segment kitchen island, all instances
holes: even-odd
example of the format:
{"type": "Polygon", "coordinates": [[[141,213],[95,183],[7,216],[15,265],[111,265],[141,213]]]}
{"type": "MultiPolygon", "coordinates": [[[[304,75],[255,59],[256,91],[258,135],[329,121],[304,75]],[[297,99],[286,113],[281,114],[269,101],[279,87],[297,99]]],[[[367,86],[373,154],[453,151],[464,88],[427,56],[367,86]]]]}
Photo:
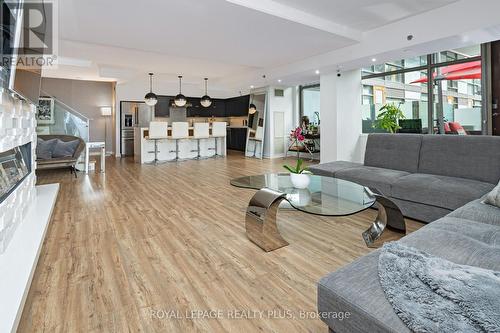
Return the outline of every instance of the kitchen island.
{"type": "MultiPolygon", "coordinates": [[[[148,140],[149,132],[149,127],[136,127],[134,130],[134,161],[142,164],[154,161],[154,140],[148,140]]],[[[189,138],[179,140],[179,159],[195,159],[198,155],[197,151],[198,139],[193,137],[193,127],[189,127],[189,138]]],[[[176,155],[175,151],[176,147],[175,139],[171,139],[171,127],[168,127],[167,139],[158,140],[158,159],[161,161],[173,161],[176,155]]],[[[212,137],[204,139],[200,139],[200,155],[205,158],[213,157],[215,154],[215,146],[216,138],[212,137]]],[[[226,137],[217,137],[217,151],[218,155],[225,156],[227,147],[226,141],[226,137]]],[[[212,129],[210,126],[210,136],[212,129]]]]}

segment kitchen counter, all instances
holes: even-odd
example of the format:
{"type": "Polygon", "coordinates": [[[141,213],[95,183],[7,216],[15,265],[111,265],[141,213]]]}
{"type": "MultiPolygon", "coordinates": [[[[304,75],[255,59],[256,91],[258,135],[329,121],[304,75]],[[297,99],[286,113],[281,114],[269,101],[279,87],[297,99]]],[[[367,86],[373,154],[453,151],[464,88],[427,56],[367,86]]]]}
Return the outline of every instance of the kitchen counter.
{"type": "MultiPolygon", "coordinates": [[[[154,160],[154,140],[148,140],[149,131],[149,127],[136,127],[134,130],[134,158],[135,162],[143,164],[154,160]]],[[[194,159],[197,155],[197,142],[198,140],[193,137],[193,127],[189,127],[189,138],[179,140],[179,159],[194,159]]],[[[167,135],[169,138],[161,140],[158,140],[158,160],[163,161],[174,160],[176,145],[175,140],[170,138],[171,134],[171,127],[168,127],[167,135]]],[[[200,155],[203,157],[213,157],[215,154],[215,138],[211,138],[205,139],[200,139],[200,155]]],[[[217,150],[219,155],[226,156],[226,137],[217,138],[217,150]]]]}

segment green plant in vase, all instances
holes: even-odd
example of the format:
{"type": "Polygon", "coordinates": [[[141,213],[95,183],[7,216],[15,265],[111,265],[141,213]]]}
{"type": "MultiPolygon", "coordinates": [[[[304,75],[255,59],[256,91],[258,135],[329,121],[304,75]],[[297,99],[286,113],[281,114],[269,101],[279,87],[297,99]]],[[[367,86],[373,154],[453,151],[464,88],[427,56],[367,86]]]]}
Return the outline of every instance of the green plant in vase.
{"type": "Polygon", "coordinates": [[[298,159],[295,167],[287,165],[282,166],[290,172],[290,178],[292,183],[294,187],[300,189],[304,189],[308,187],[310,183],[310,176],[312,174],[307,167],[302,167],[303,163],[303,159],[298,159]]]}
{"type": "Polygon", "coordinates": [[[394,104],[386,104],[378,110],[383,112],[378,114],[376,119],[372,127],[385,130],[391,133],[395,133],[401,128],[398,123],[399,119],[405,119],[404,115],[400,108],[394,104]]]}

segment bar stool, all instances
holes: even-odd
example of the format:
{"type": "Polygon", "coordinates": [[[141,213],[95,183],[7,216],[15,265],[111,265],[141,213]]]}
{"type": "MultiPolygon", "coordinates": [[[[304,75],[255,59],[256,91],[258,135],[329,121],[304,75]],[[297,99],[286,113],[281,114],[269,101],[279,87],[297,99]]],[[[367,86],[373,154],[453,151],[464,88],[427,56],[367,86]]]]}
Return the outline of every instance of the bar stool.
{"type": "MultiPolygon", "coordinates": [[[[256,157],[257,147],[258,144],[262,145],[263,136],[264,132],[264,128],[259,126],[258,126],[254,137],[250,137],[249,140],[253,141],[254,145],[253,150],[253,156],[251,157],[256,157]]],[[[262,159],[262,156],[261,157],[262,159]]]]}
{"type": "Polygon", "coordinates": [[[188,122],[173,122],[172,125],[172,133],[170,138],[174,140],[176,145],[176,149],[169,152],[175,152],[176,154],[176,158],[172,161],[180,161],[179,156],[179,140],[186,139],[190,138],[189,137],[189,130],[188,128],[189,126],[188,122]]]}
{"type": "Polygon", "coordinates": [[[152,164],[156,165],[161,163],[158,158],[159,149],[158,151],[158,140],[164,140],[168,138],[167,134],[168,128],[168,122],[149,122],[149,132],[147,140],[154,140],[154,151],[150,151],[147,153],[154,153],[154,160],[151,162],[146,163],[148,164],[152,164]]]}
{"type": "Polygon", "coordinates": [[[209,123],[194,123],[194,127],[193,136],[197,141],[197,149],[195,150],[191,150],[191,152],[197,152],[196,160],[197,159],[201,159],[202,157],[200,153],[200,140],[203,139],[207,139],[210,137],[209,132],[209,123]]]}
{"type": "Polygon", "coordinates": [[[223,155],[218,154],[218,139],[221,138],[225,138],[227,135],[226,129],[227,123],[225,122],[213,122],[212,125],[212,136],[215,140],[215,148],[211,148],[210,150],[215,150],[215,153],[214,158],[220,157],[223,155]]]}
{"type": "Polygon", "coordinates": [[[253,157],[256,157],[257,144],[260,143],[258,144],[262,145],[263,136],[264,132],[263,133],[264,128],[259,126],[258,125],[256,132],[255,138],[254,149],[253,157]]]}

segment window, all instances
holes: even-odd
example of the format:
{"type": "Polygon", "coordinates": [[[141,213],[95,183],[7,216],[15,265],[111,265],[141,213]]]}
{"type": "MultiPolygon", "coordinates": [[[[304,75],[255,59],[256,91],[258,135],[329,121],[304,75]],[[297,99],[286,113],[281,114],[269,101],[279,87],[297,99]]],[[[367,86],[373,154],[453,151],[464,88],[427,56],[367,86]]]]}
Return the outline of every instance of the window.
{"type": "Polygon", "coordinates": [[[423,133],[444,133],[444,121],[458,121],[465,129],[474,134],[481,131],[482,116],[481,75],[481,64],[480,45],[463,48],[443,51],[435,54],[417,57],[370,66],[362,69],[362,117],[364,133],[382,131],[374,128],[373,124],[383,105],[390,103],[397,105],[401,108],[406,119],[421,119],[423,133]],[[432,73],[432,92],[429,96],[428,78],[428,73],[432,73]]]}
{"type": "Polygon", "coordinates": [[[365,85],[363,85],[362,102],[363,105],[368,105],[373,104],[373,86],[365,85]]]}
{"type": "Polygon", "coordinates": [[[320,87],[319,83],[314,85],[306,86],[300,86],[300,115],[301,119],[306,115],[311,123],[318,124],[320,119],[320,87]]]}
{"type": "Polygon", "coordinates": [[[427,116],[428,112],[427,93],[427,85],[423,83],[411,83],[426,77],[424,72],[417,70],[401,74],[404,78],[404,83],[389,82],[388,77],[379,77],[366,79],[362,79],[363,89],[362,121],[363,123],[363,133],[384,132],[373,127],[374,121],[379,113],[380,108],[386,104],[394,104],[399,106],[407,119],[421,119],[424,130],[427,130],[427,116]],[[374,91],[374,98],[370,100],[366,100],[367,92],[374,91]]]}

